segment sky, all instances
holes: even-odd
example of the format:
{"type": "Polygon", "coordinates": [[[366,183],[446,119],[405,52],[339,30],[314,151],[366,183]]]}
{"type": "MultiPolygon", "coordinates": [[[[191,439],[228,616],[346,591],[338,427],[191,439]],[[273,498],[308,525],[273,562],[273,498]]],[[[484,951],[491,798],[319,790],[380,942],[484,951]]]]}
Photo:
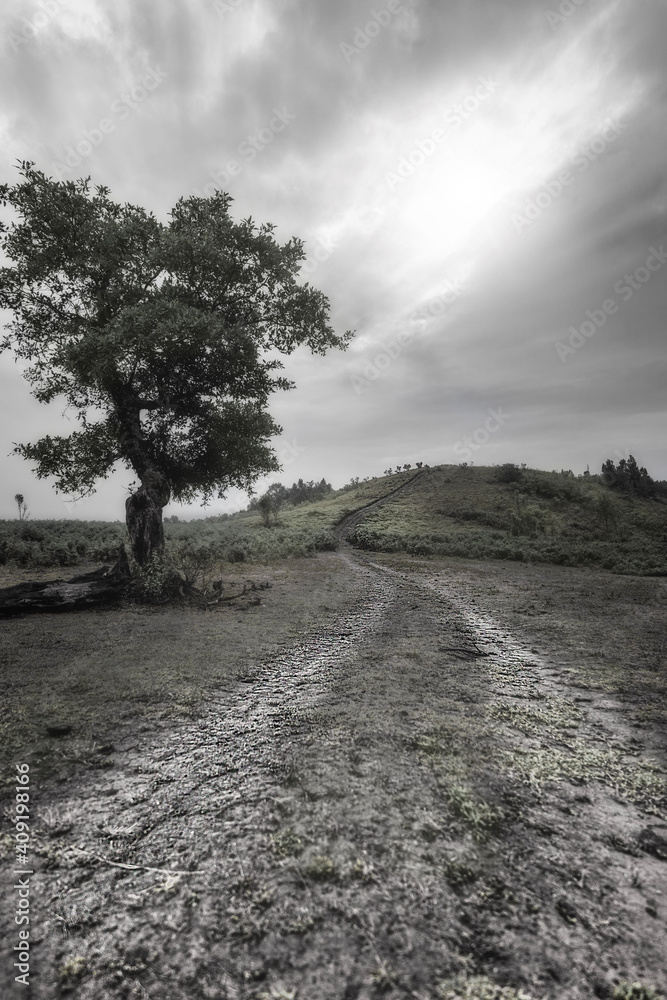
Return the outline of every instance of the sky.
{"type": "MultiPolygon", "coordinates": [[[[144,206],[164,222],[179,197],[229,191],[233,218],[275,223],[278,240],[301,237],[308,255],[301,276],[328,295],[335,331],[355,330],[349,349],[316,356],[301,348],[286,360],[286,374],[298,387],[272,396],[270,409],[283,431],[273,442],[284,470],[256,484],[325,478],[335,486],[407,463],[490,465],[514,461],[534,468],[597,472],[605,459],[634,455],[655,479],[667,479],[665,327],[667,308],[667,0],[347,0],[15,0],[0,7],[0,180],[17,183],[16,161],[31,160],[49,176],[108,185],[115,200],[144,206]]],[[[0,360],[0,518],[15,517],[14,493],[23,493],[32,516],[122,520],[131,473],[119,468],[90,499],[73,500],[34,476],[30,463],[10,453],[14,444],[76,429],[64,406],[34,401],[14,359],[7,351],[0,360]]],[[[245,507],[248,496],[235,489],[206,507],[170,505],[164,513],[197,518],[245,507]]]]}

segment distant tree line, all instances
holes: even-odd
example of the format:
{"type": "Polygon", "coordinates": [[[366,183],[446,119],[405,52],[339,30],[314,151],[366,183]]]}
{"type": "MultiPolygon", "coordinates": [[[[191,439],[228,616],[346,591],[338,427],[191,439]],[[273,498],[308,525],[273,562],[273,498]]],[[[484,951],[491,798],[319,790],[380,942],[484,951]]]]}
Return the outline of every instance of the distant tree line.
{"type": "Polygon", "coordinates": [[[644,467],[639,467],[634,457],[630,455],[628,459],[621,459],[616,466],[611,458],[602,465],[601,473],[604,484],[617,491],[644,497],[667,497],[667,481],[654,481],[644,467]]]}
{"type": "Polygon", "coordinates": [[[293,506],[317,501],[323,499],[334,490],[332,485],[323,478],[320,482],[311,481],[305,482],[301,478],[289,488],[279,483],[273,483],[263,495],[250,501],[248,510],[259,510],[267,527],[271,522],[271,517],[275,518],[280,508],[288,504],[293,506]]]}
{"type": "MultiPolygon", "coordinates": [[[[279,483],[275,483],[270,486],[264,495],[272,498],[281,506],[286,504],[297,505],[303,503],[321,500],[333,491],[333,487],[323,478],[320,482],[311,481],[305,482],[301,478],[289,488],[279,483]]],[[[254,510],[259,508],[262,497],[252,499],[247,509],[254,510]]]]}
{"type": "MultiPolygon", "coordinates": [[[[603,463],[600,476],[589,475],[588,469],[579,479],[599,482],[616,491],[646,498],[667,498],[667,482],[653,480],[644,467],[640,467],[631,454],[627,459],[621,459],[616,466],[613,460],[609,459],[603,463]]],[[[524,479],[525,463],[520,466],[513,463],[506,463],[495,468],[494,477],[500,483],[519,483],[524,479]]],[[[561,470],[561,475],[570,479],[577,478],[571,470],[561,470]]]]}

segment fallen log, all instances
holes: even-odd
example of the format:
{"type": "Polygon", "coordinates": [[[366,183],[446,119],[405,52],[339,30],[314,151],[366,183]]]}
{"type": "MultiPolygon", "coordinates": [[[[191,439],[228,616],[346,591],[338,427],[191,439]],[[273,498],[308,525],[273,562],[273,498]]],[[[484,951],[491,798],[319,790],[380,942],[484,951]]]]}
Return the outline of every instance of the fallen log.
{"type": "Polygon", "coordinates": [[[104,566],[97,570],[66,580],[57,580],[45,582],[27,582],[0,590],[0,618],[36,612],[66,612],[108,606],[116,603],[127,595],[129,584],[128,577],[118,569],[117,563],[115,567],[104,566]]]}

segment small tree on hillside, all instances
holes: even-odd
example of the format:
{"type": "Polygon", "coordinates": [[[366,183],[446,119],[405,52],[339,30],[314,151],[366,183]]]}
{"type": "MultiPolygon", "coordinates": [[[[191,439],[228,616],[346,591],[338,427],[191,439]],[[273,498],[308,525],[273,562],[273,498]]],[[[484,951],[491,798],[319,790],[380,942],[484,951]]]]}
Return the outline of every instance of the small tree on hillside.
{"type": "Polygon", "coordinates": [[[41,403],[62,397],[78,416],[80,429],[66,437],[47,435],[34,444],[17,444],[15,452],[37,463],[37,477],[56,476],[56,489],[85,495],[121,461],[137,478],[126,501],[126,520],[134,556],[143,567],[164,547],[162,509],[172,499],[187,502],[224,495],[230,485],[248,489],[257,478],[280,467],[268,441],[280,430],[266,409],[270,393],[294,385],[274,372],[283,367],[276,354],[289,354],[301,344],[322,355],[331,347],[344,348],[352,334],[336,335],[328,323],[329,302],[321,292],[295,279],[306,253],[296,237],[281,245],[274,240],[272,224],[255,225],[251,217],[237,224],[229,216],[230,195],[218,192],[210,198],[180,198],[165,225],[139,206],[113,203],[105,186],[90,187],[90,179],[62,182],[51,180],[29,163],[20,164],[21,184],[0,186],[0,204],[11,207],[18,218],[0,225],[1,247],[14,266],[0,268],[0,306],[15,313],[0,349],[13,348],[16,356],[30,363],[26,376],[41,403]]]}
{"type": "Polygon", "coordinates": [[[616,507],[614,502],[609,494],[605,492],[598,499],[595,505],[595,512],[599,521],[607,531],[617,523],[616,507]]]}
{"type": "Polygon", "coordinates": [[[261,515],[263,523],[266,527],[270,527],[272,515],[275,515],[275,507],[273,499],[267,494],[266,494],[259,498],[257,505],[261,515]]]}

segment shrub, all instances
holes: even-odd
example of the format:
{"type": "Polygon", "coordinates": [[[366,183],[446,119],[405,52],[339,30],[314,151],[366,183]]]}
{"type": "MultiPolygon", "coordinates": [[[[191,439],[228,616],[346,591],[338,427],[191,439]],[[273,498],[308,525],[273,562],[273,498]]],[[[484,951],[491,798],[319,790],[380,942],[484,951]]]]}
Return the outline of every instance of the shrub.
{"type": "Polygon", "coordinates": [[[141,567],[131,558],[129,563],[132,580],[132,591],[137,601],[146,604],[158,604],[163,603],[182,592],[183,581],[169,556],[156,557],[145,567],[141,567]]]}
{"type": "Polygon", "coordinates": [[[545,498],[563,501],[578,500],[582,498],[581,488],[576,480],[571,475],[554,473],[544,473],[534,472],[525,478],[523,488],[525,492],[545,498]]]}
{"type": "Polygon", "coordinates": [[[659,1000],[659,996],[653,987],[643,985],[637,982],[631,984],[627,982],[621,982],[615,989],[613,995],[613,1000],[659,1000]]]}
{"type": "Polygon", "coordinates": [[[231,563],[237,563],[246,561],[247,557],[247,552],[242,546],[234,546],[227,552],[227,560],[231,563]]]}
{"type": "Polygon", "coordinates": [[[520,467],[513,463],[505,463],[497,468],[494,478],[497,482],[504,483],[520,482],[523,478],[523,471],[520,467]]]}
{"type": "Polygon", "coordinates": [[[39,529],[35,524],[25,524],[20,530],[19,537],[23,540],[41,542],[46,538],[44,531],[39,529]]]}

